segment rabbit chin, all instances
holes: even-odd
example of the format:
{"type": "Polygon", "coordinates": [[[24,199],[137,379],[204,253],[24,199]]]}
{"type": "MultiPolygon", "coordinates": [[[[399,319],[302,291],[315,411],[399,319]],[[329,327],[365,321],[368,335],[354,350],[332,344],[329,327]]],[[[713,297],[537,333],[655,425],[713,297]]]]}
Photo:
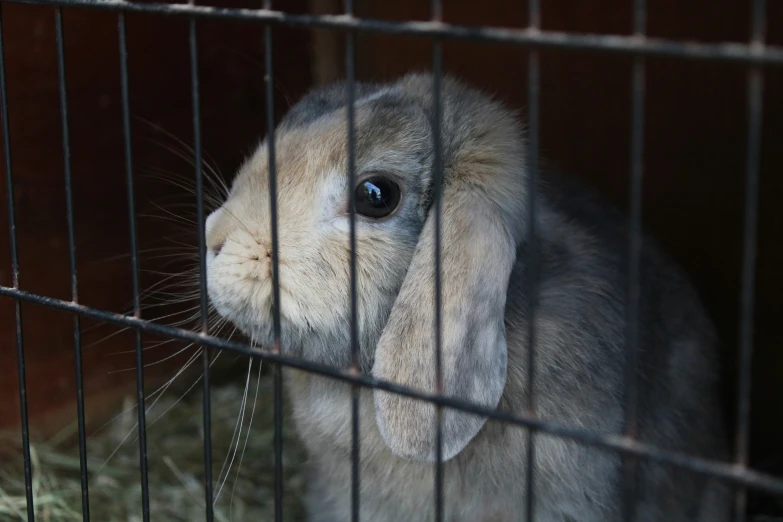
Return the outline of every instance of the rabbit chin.
{"type": "MultiPolygon", "coordinates": [[[[272,348],[275,342],[273,296],[270,281],[232,280],[212,274],[208,266],[208,293],[211,303],[218,314],[233,325],[257,346],[266,349],[272,348]]],[[[346,321],[334,320],[334,314],[341,317],[337,307],[331,307],[332,314],[312,316],[311,312],[286,293],[282,291],[280,311],[280,340],[286,352],[298,355],[311,351],[306,347],[313,344],[323,344],[321,340],[328,338],[333,342],[338,341],[335,332],[341,330],[338,325],[346,321]]],[[[347,323],[342,330],[347,330],[347,323]]]]}
{"type": "MultiPolygon", "coordinates": [[[[256,345],[265,349],[272,347],[275,339],[274,320],[270,299],[268,304],[256,304],[247,302],[241,299],[233,299],[229,292],[221,291],[219,286],[215,291],[211,285],[208,292],[210,300],[216,312],[235,327],[256,345]]],[[[289,344],[293,333],[300,330],[288,321],[281,315],[281,335],[289,344]]]]}

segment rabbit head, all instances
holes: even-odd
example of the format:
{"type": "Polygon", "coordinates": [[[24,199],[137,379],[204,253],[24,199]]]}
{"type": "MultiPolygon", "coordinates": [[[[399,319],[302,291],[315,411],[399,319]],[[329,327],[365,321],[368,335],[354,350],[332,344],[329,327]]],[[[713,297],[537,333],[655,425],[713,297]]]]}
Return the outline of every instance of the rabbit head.
{"type": "MultiPolygon", "coordinates": [[[[362,369],[377,378],[490,407],[496,407],[505,387],[507,362],[504,319],[507,285],[524,228],[525,180],[521,131],[514,116],[498,103],[447,77],[442,84],[441,112],[442,173],[441,272],[442,390],[436,390],[435,319],[435,237],[433,79],[428,75],[409,75],[389,85],[356,85],[355,112],[355,186],[348,187],[347,85],[338,84],[313,92],[293,107],[277,127],[275,138],[279,247],[280,310],[283,351],[344,368],[351,363],[350,324],[349,190],[356,194],[356,261],[358,324],[362,369]]],[[[268,144],[265,140],[239,170],[226,202],[207,219],[208,292],[217,311],[262,345],[273,341],[273,296],[268,144]]],[[[374,399],[378,429],[394,454],[417,460],[435,459],[435,407],[429,403],[376,389],[374,399]]],[[[485,418],[445,408],[442,419],[443,459],[458,454],[482,428],[485,418]]]]}

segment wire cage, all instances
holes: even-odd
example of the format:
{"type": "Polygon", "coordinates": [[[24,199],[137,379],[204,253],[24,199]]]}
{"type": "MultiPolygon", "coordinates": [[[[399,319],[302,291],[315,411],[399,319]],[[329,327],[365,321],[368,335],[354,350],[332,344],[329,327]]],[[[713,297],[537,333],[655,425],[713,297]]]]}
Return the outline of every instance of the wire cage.
{"type": "MultiPolygon", "coordinates": [[[[82,359],[81,318],[91,318],[130,328],[135,332],[142,520],[150,521],[145,410],[143,332],[202,345],[204,457],[204,493],[207,521],[213,521],[213,486],[210,387],[210,351],[224,350],[261,360],[273,366],[274,386],[275,520],[283,521],[282,365],[352,384],[352,519],[359,521],[360,499],[359,388],[375,388],[437,404],[438,428],[433,507],[436,521],[444,519],[441,411],[446,407],[477,414],[536,433],[542,432],[622,454],[629,473],[637,459],[653,459],[706,475],[722,478],[735,486],[735,521],[745,520],[748,488],[783,497],[783,479],[749,468],[751,372],[754,346],[752,333],[758,218],[760,153],[765,69],[783,66],[783,48],[765,44],[766,1],[752,0],[752,39],[746,43],[698,43],[646,37],[646,0],[633,1],[633,33],[626,36],[564,33],[541,29],[541,0],[529,1],[529,27],[518,29],[461,26],[443,22],[443,0],[431,0],[431,20],[398,22],[357,17],[351,0],[346,0],[344,15],[291,14],[276,8],[267,0],[258,9],[220,8],[206,5],[147,3],[118,0],[3,0],[0,4],[25,3],[51,6],[54,13],[65,177],[71,300],[64,300],[28,291],[22,285],[14,207],[14,174],[12,162],[2,18],[0,10],[0,92],[13,286],[0,286],[0,295],[15,302],[16,347],[28,522],[35,519],[22,313],[24,303],[32,303],[67,313],[73,317],[73,342],[75,354],[83,519],[90,520],[82,359]],[[747,68],[747,153],[745,167],[745,212],[742,256],[740,336],[734,458],[732,463],[711,461],[651,446],[635,439],[636,407],[635,380],[630,378],[625,400],[628,428],[626,435],[600,435],[535,417],[533,364],[529,364],[527,413],[514,415],[411,389],[363,375],[359,371],[355,206],[351,204],[350,233],[351,271],[351,330],[353,367],[337,369],[290,356],[280,342],[277,204],[274,107],[275,103],[272,33],[279,25],[336,31],[345,36],[345,59],[349,101],[347,118],[349,187],[355,186],[355,121],[357,36],[366,33],[405,35],[431,40],[435,120],[440,122],[443,67],[442,41],[459,40],[529,48],[528,77],[528,113],[529,183],[534,187],[538,180],[540,49],[585,50],[603,54],[625,55],[632,58],[630,181],[630,227],[627,329],[628,376],[635,373],[641,239],[646,58],[663,57],[679,60],[732,63],[747,68]],[[200,331],[171,327],[144,319],[141,312],[134,171],[131,131],[126,13],[144,13],[183,18],[189,21],[189,38],[194,157],[202,158],[202,147],[197,36],[198,24],[204,20],[230,20],[260,24],[264,28],[266,128],[269,146],[269,174],[276,344],[271,351],[257,351],[248,344],[211,336],[207,315],[204,174],[201,161],[194,162],[199,235],[200,331]],[[76,257],[66,67],[62,9],[83,8],[116,12],[118,25],[127,202],[131,242],[133,314],[125,315],[80,304],[76,257]]],[[[435,346],[438,390],[441,383],[441,238],[440,234],[442,163],[440,127],[434,126],[436,243],[435,250],[435,346]]],[[[528,234],[533,239],[529,262],[533,268],[528,289],[533,297],[537,292],[537,259],[535,219],[530,218],[528,234]]],[[[526,520],[533,520],[533,458],[528,458],[526,520]]],[[[536,330],[531,327],[528,340],[530,362],[535,356],[536,330]]],[[[634,493],[629,486],[623,501],[632,506],[634,493]]],[[[531,217],[538,211],[534,197],[528,206],[531,217]]]]}

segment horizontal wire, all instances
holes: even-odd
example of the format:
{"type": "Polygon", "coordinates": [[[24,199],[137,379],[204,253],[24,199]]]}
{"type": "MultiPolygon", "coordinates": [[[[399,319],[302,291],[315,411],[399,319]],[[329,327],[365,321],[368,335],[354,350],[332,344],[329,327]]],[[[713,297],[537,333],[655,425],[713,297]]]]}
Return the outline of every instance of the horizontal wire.
{"type": "Polygon", "coordinates": [[[291,356],[268,351],[261,351],[248,344],[205,335],[199,332],[172,327],[63,300],[0,285],[0,295],[22,301],[105,321],[161,336],[195,342],[201,345],[224,349],[243,355],[351,383],[437,404],[446,407],[482,416],[494,420],[525,427],[553,436],[569,439],[602,449],[626,455],[634,455],[658,461],[695,472],[719,478],[743,486],[783,496],[783,479],[734,464],[709,460],[659,448],[619,435],[602,435],[521,414],[500,411],[431,393],[417,391],[409,387],[355,373],[350,369],[343,370],[291,356]]]}
{"type": "Polygon", "coordinates": [[[331,29],[346,31],[363,31],[445,39],[471,40],[477,42],[590,51],[599,51],[629,55],[650,55],[686,59],[694,59],[729,62],[743,62],[761,65],[783,66],[783,47],[726,42],[717,44],[623,35],[576,34],[527,28],[523,29],[460,26],[436,21],[420,21],[398,22],[351,17],[344,15],[304,15],[264,9],[222,8],[196,5],[129,2],[119,0],[1,0],[6,3],[21,3],[167,15],[266,23],[276,25],[331,29]]]}

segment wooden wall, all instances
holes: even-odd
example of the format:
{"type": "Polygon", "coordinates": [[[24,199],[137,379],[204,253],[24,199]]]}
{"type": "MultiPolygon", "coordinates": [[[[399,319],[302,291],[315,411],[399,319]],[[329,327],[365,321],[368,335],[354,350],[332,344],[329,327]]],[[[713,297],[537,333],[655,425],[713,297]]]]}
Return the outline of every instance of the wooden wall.
{"type": "MultiPolygon", "coordinates": [[[[644,221],[694,278],[723,338],[729,412],[736,357],[746,142],[746,83],[742,66],[657,59],[648,60],[646,90],[644,221]]],[[[81,300],[85,304],[117,310],[131,298],[128,260],[96,264],[99,259],[127,253],[128,242],[124,179],[116,14],[69,10],[64,13],[81,300]]],[[[11,127],[23,288],[69,299],[62,156],[52,8],[3,4],[11,127]]],[[[541,153],[548,163],[591,182],[619,206],[625,207],[629,166],[631,60],[626,57],[548,50],[541,53],[541,153]]],[[[781,391],[783,331],[778,325],[783,289],[783,221],[779,205],[783,192],[783,72],[779,67],[766,74],[762,149],[760,242],[756,307],[753,406],[753,450],[756,463],[781,450],[783,398],[781,391]]],[[[199,25],[202,126],[205,148],[225,172],[230,174],[263,131],[263,33],[260,26],[205,21],[199,25]]],[[[186,20],[143,15],[128,16],[132,114],[158,123],[177,136],[192,142],[186,20]]],[[[71,320],[58,313],[24,305],[30,412],[37,427],[71,417],[75,412],[71,320]]],[[[748,3],[738,0],[657,0],[649,3],[648,32],[654,36],[708,41],[747,41],[750,23],[748,3]]],[[[449,42],[443,46],[446,70],[492,92],[515,108],[527,107],[527,50],[496,45],[449,42]]],[[[317,33],[314,46],[307,30],[275,29],[277,114],[314,82],[339,76],[343,55],[340,40],[317,33]]],[[[632,17],[628,0],[544,0],[543,27],[552,30],[628,34],[632,17]]],[[[359,71],[361,78],[380,80],[431,66],[431,44],[422,39],[364,34],[359,39],[359,71]]],[[[106,358],[106,352],[132,349],[132,337],[126,335],[107,347],[86,350],[89,401],[96,404],[112,390],[133,385],[132,372],[109,375],[108,371],[133,366],[132,356],[106,358]]],[[[445,20],[466,25],[525,26],[526,3],[509,0],[456,1],[445,2],[445,20]]],[[[18,423],[12,302],[2,299],[0,311],[0,426],[18,423]]],[[[172,142],[140,121],[134,121],[135,165],[155,166],[189,175],[190,167],[142,137],[172,142]]],[[[387,2],[360,0],[359,15],[392,20],[427,19],[427,2],[408,0],[387,2]]],[[[783,46],[783,3],[768,3],[768,42],[783,46]]],[[[0,282],[10,284],[5,211],[0,222],[0,282]]],[[[168,377],[181,359],[149,369],[151,382],[168,377]]],[[[160,196],[160,187],[139,182],[139,204],[160,196]]],[[[308,9],[302,0],[278,1],[275,7],[296,13],[308,9]]],[[[142,244],[160,237],[160,229],[143,221],[142,244]]],[[[339,12],[339,2],[313,0],[313,10],[339,12]]],[[[218,5],[241,5],[241,1],[212,2],[218,5]]],[[[155,269],[154,260],[143,265],[155,269]]]]}

